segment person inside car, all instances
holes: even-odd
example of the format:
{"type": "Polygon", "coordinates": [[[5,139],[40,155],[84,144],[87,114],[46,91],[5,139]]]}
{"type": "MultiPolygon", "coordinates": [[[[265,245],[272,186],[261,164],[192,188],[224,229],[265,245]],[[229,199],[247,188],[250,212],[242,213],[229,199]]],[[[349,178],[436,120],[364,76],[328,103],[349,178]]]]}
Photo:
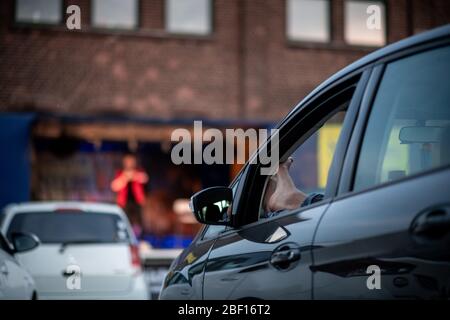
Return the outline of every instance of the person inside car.
{"type": "Polygon", "coordinates": [[[291,156],[285,161],[280,164],[277,173],[269,178],[269,180],[266,191],[263,204],[266,218],[273,217],[286,210],[292,210],[309,205],[322,200],[324,195],[320,193],[314,193],[307,195],[296,187],[289,173],[289,169],[294,160],[291,156]]]}

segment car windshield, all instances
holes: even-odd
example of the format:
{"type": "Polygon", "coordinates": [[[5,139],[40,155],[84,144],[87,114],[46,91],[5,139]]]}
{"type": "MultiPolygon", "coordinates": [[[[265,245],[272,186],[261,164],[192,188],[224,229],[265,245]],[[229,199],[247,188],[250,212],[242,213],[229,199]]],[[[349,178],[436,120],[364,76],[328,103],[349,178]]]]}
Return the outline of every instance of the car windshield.
{"type": "Polygon", "coordinates": [[[70,211],[66,212],[33,212],[16,214],[13,219],[8,229],[7,236],[11,240],[11,235],[15,232],[28,232],[37,235],[42,243],[107,243],[126,242],[129,238],[126,225],[119,216],[113,214],[70,211]]]}

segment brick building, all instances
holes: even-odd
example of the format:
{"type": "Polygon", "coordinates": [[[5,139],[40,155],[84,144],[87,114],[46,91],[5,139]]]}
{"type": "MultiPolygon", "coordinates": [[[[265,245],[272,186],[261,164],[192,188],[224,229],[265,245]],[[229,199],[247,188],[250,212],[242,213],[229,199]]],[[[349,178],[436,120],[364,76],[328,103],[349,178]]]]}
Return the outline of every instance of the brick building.
{"type": "MultiPolygon", "coordinates": [[[[187,34],[169,31],[165,18],[169,7],[165,0],[136,0],[127,2],[138,3],[134,27],[118,29],[95,26],[92,11],[94,1],[52,1],[63,3],[58,23],[47,24],[22,22],[14,16],[17,1],[7,0],[0,3],[0,91],[1,111],[43,111],[79,115],[132,115],[155,119],[191,118],[224,119],[278,120],[300,99],[319,83],[341,68],[375,48],[346,44],[344,33],[345,13],[345,0],[321,1],[328,3],[328,22],[330,30],[327,41],[318,42],[289,39],[286,28],[287,0],[231,0],[189,1],[198,5],[209,4],[208,26],[206,32],[187,34]],[[64,9],[74,2],[81,8],[81,31],[71,31],[66,29],[64,9]]],[[[379,3],[383,5],[387,43],[393,42],[418,32],[450,22],[450,2],[443,0],[393,0],[384,2],[362,1],[366,3],[379,3]]]]}
{"type": "MultiPolygon", "coordinates": [[[[27,137],[23,130],[31,130],[31,147],[25,142],[4,156],[3,174],[10,177],[3,179],[2,201],[37,199],[82,199],[113,201],[109,183],[113,168],[120,165],[120,155],[129,148],[141,153],[147,169],[154,174],[156,182],[150,189],[156,194],[168,173],[161,163],[170,163],[167,153],[170,148],[170,132],[177,127],[190,127],[193,119],[204,120],[207,125],[218,127],[265,127],[273,125],[313,88],[336,71],[376,48],[428,29],[450,22],[450,2],[446,0],[207,0],[5,0],[0,2],[0,122],[22,121],[22,126],[12,126],[8,135],[2,134],[1,149],[9,145],[11,136],[27,137]],[[72,14],[65,11],[73,3],[80,8],[81,30],[69,30],[65,22],[72,14]],[[370,14],[378,14],[379,26],[370,30],[365,24],[370,14]],[[18,166],[22,167],[23,177],[11,176],[18,166]],[[27,159],[23,153],[30,154],[31,168],[27,159]]],[[[225,184],[237,168],[200,168],[188,179],[173,174],[174,181],[191,181],[176,197],[185,197],[200,185],[225,184]]],[[[162,200],[169,207],[173,199],[162,200]]],[[[161,198],[168,197],[163,191],[161,198]]]]}

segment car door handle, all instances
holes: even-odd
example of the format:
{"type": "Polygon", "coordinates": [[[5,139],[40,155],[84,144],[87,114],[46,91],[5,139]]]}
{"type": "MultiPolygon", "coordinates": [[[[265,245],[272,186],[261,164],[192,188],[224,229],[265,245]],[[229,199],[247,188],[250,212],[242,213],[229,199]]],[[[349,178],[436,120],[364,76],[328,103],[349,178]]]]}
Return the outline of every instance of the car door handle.
{"type": "Polygon", "coordinates": [[[441,206],[428,209],[420,213],[413,221],[411,225],[411,231],[414,235],[427,238],[434,239],[439,239],[441,238],[450,231],[450,206],[441,206]]]}
{"type": "Polygon", "coordinates": [[[285,251],[279,252],[273,254],[271,258],[271,264],[276,265],[288,262],[288,263],[296,261],[300,259],[300,253],[296,250],[289,250],[285,251]]]}
{"type": "Polygon", "coordinates": [[[301,257],[300,249],[296,245],[290,244],[285,244],[275,249],[271,256],[270,263],[274,266],[279,269],[287,269],[295,262],[299,261],[301,257]]]}

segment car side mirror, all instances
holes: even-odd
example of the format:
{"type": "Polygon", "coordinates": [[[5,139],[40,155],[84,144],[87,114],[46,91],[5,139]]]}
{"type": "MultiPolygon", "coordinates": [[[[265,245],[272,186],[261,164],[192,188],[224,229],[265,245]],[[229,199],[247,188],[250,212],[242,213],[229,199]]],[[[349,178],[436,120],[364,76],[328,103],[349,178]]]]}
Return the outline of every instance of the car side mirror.
{"type": "Polygon", "coordinates": [[[225,187],[211,187],[198,192],[191,197],[190,207],[195,217],[200,223],[212,225],[230,225],[231,208],[233,197],[232,189],[225,187]]]}
{"type": "Polygon", "coordinates": [[[36,235],[28,233],[16,232],[11,235],[11,240],[14,250],[15,253],[20,253],[24,252],[29,251],[39,246],[40,242],[40,241],[36,235]]]}

